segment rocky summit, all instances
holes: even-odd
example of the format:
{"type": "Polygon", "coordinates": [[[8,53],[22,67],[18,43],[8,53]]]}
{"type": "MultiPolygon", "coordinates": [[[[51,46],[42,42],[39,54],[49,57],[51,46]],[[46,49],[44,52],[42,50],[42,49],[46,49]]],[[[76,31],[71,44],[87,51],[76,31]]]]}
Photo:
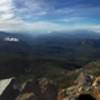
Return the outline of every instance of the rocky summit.
{"type": "Polygon", "coordinates": [[[52,80],[49,80],[45,78],[37,80],[29,80],[22,83],[19,82],[15,79],[11,79],[13,78],[9,79],[1,80],[0,85],[5,86],[0,96],[0,100],[7,100],[9,97],[9,100],[57,100],[57,89],[55,85],[52,80]],[[6,84],[1,84],[4,83],[6,84]]]}
{"type": "Polygon", "coordinates": [[[92,75],[84,73],[81,73],[77,80],[77,84],[75,81],[75,84],[73,86],[69,87],[66,89],[65,90],[66,95],[63,100],[86,100],[84,99],[93,100],[100,100],[100,76],[96,77],[95,77],[92,75]],[[95,99],[92,99],[93,98],[95,99]]]}
{"type": "Polygon", "coordinates": [[[37,80],[33,79],[28,80],[23,82],[19,82],[16,78],[11,78],[3,80],[0,81],[1,88],[2,87],[4,87],[3,90],[0,91],[0,100],[8,100],[9,97],[9,100],[86,100],[84,99],[93,100],[100,100],[100,76],[94,77],[94,76],[90,74],[85,72],[81,72],[77,79],[74,81],[73,85],[67,88],[58,88],[54,82],[55,81],[46,78],[42,78],[37,80]]]}

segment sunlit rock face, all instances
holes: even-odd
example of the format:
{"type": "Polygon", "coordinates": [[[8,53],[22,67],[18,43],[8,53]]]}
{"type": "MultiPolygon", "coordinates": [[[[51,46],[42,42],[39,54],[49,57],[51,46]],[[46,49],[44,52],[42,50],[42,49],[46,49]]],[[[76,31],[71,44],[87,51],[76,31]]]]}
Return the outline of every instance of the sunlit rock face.
{"type": "Polygon", "coordinates": [[[0,80],[0,100],[7,100],[9,97],[9,100],[15,100],[15,99],[19,93],[19,91],[17,87],[17,80],[14,78],[8,78],[10,79],[6,79],[0,80]]]}

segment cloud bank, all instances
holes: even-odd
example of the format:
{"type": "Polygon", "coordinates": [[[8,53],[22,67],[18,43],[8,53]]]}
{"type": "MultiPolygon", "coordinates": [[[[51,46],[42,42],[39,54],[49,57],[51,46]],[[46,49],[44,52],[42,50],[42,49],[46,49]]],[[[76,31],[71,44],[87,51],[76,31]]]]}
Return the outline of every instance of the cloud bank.
{"type": "Polygon", "coordinates": [[[99,32],[100,28],[100,14],[98,13],[100,10],[100,5],[99,7],[100,1],[98,0],[93,1],[89,0],[88,1],[86,0],[64,0],[0,0],[0,30],[3,31],[23,32],[43,32],[62,31],[68,31],[80,29],[84,29],[88,30],[97,31],[99,32]]]}

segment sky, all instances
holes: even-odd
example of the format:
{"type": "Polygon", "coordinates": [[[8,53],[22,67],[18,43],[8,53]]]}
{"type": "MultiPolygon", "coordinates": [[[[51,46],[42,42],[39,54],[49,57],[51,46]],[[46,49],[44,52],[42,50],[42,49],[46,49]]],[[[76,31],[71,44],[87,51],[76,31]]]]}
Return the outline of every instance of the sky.
{"type": "Polygon", "coordinates": [[[69,31],[80,30],[84,30],[82,29],[93,31],[100,32],[100,0],[0,0],[0,31],[20,32],[43,32],[48,33],[56,31],[69,31]]]}

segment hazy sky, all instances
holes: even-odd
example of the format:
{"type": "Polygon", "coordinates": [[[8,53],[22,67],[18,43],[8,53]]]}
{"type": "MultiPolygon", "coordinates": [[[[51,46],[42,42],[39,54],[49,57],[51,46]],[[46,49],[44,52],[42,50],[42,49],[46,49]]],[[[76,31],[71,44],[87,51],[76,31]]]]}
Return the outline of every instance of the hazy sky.
{"type": "Polygon", "coordinates": [[[100,0],[0,0],[0,30],[7,31],[31,32],[37,31],[40,32],[44,32],[61,31],[67,31],[81,29],[85,29],[99,32],[100,28],[100,0]]]}

